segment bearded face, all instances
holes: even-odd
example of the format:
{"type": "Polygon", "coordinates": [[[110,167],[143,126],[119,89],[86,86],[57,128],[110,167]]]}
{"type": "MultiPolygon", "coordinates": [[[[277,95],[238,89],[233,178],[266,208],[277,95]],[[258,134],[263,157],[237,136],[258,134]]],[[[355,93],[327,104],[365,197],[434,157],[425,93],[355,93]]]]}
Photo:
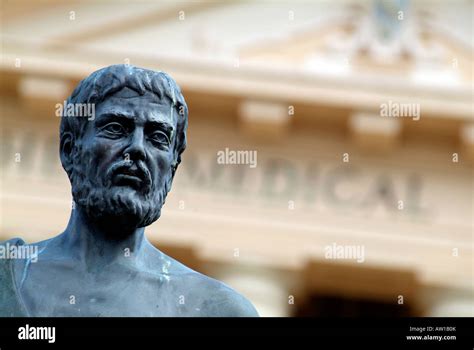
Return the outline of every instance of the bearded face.
{"type": "Polygon", "coordinates": [[[174,149],[177,123],[170,103],[166,98],[160,99],[150,91],[143,96],[128,88],[124,88],[96,106],[96,115],[93,121],[88,122],[81,137],[74,142],[72,153],[72,169],[70,176],[74,201],[91,220],[104,224],[112,228],[121,228],[130,229],[147,226],[158,219],[167,194],[170,190],[173,177],[173,165],[175,161],[174,149]]]}

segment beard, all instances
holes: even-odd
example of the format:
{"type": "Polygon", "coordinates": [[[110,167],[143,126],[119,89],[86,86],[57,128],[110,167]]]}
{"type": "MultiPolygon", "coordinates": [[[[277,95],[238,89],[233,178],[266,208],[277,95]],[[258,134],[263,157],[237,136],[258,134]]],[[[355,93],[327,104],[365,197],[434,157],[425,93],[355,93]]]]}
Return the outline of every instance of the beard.
{"type": "Polygon", "coordinates": [[[164,181],[164,185],[160,188],[156,189],[150,181],[144,190],[139,190],[129,186],[114,186],[112,180],[115,170],[125,163],[123,161],[115,164],[109,169],[105,175],[105,183],[100,183],[100,181],[93,176],[87,176],[83,170],[88,168],[82,164],[75,164],[71,181],[73,198],[76,205],[80,207],[88,218],[98,224],[116,231],[125,231],[150,225],[160,217],[161,213],[161,209],[165,202],[166,196],[169,190],[167,185],[169,181],[164,181]]]}

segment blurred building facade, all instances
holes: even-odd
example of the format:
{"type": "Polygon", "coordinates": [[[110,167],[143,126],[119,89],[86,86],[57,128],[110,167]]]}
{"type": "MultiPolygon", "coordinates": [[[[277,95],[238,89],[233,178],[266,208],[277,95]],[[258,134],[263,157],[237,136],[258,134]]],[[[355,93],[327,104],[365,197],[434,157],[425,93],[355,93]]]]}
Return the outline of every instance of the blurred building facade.
{"type": "Polygon", "coordinates": [[[0,240],[18,236],[35,243],[64,231],[71,208],[70,185],[59,161],[57,103],[62,104],[79,80],[105,65],[124,63],[168,72],[180,85],[190,108],[188,145],[160,220],[146,230],[148,238],[159,248],[193,268],[222,280],[251,299],[263,316],[341,316],[380,315],[473,316],[473,194],[474,128],[472,92],[472,2],[373,1],[307,2],[168,2],[158,1],[122,2],[56,1],[2,1],[2,52],[0,89],[1,109],[1,149],[0,240]],[[255,162],[220,164],[219,155],[235,151],[257,152],[255,162]],[[348,256],[351,247],[363,255],[348,256]]]}

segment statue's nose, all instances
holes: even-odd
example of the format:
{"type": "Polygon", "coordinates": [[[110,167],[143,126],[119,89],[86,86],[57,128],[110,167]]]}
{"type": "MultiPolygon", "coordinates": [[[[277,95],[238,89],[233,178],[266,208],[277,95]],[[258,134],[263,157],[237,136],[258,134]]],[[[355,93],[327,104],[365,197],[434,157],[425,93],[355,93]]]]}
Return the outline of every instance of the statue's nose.
{"type": "Polygon", "coordinates": [[[134,160],[145,160],[146,158],[145,139],[143,134],[143,130],[140,128],[136,128],[133,133],[131,138],[130,143],[124,151],[125,154],[129,154],[130,158],[134,160]]]}

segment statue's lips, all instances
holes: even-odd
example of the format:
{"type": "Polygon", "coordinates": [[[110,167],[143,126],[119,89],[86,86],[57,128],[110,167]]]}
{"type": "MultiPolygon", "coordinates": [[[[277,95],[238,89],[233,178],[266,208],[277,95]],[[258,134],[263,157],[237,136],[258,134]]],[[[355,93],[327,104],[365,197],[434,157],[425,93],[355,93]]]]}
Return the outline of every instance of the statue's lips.
{"type": "Polygon", "coordinates": [[[125,168],[122,168],[114,173],[113,180],[114,184],[121,186],[127,186],[131,185],[134,187],[139,188],[145,186],[150,182],[147,179],[146,174],[138,170],[134,170],[125,168]]]}
{"type": "Polygon", "coordinates": [[[114,178],[116,184],[120,185],[124,184],[125,185],[132,184],[140,186],[143,182],[143,180],[137,176],[124,174],[117,174],[114,178]]]}

